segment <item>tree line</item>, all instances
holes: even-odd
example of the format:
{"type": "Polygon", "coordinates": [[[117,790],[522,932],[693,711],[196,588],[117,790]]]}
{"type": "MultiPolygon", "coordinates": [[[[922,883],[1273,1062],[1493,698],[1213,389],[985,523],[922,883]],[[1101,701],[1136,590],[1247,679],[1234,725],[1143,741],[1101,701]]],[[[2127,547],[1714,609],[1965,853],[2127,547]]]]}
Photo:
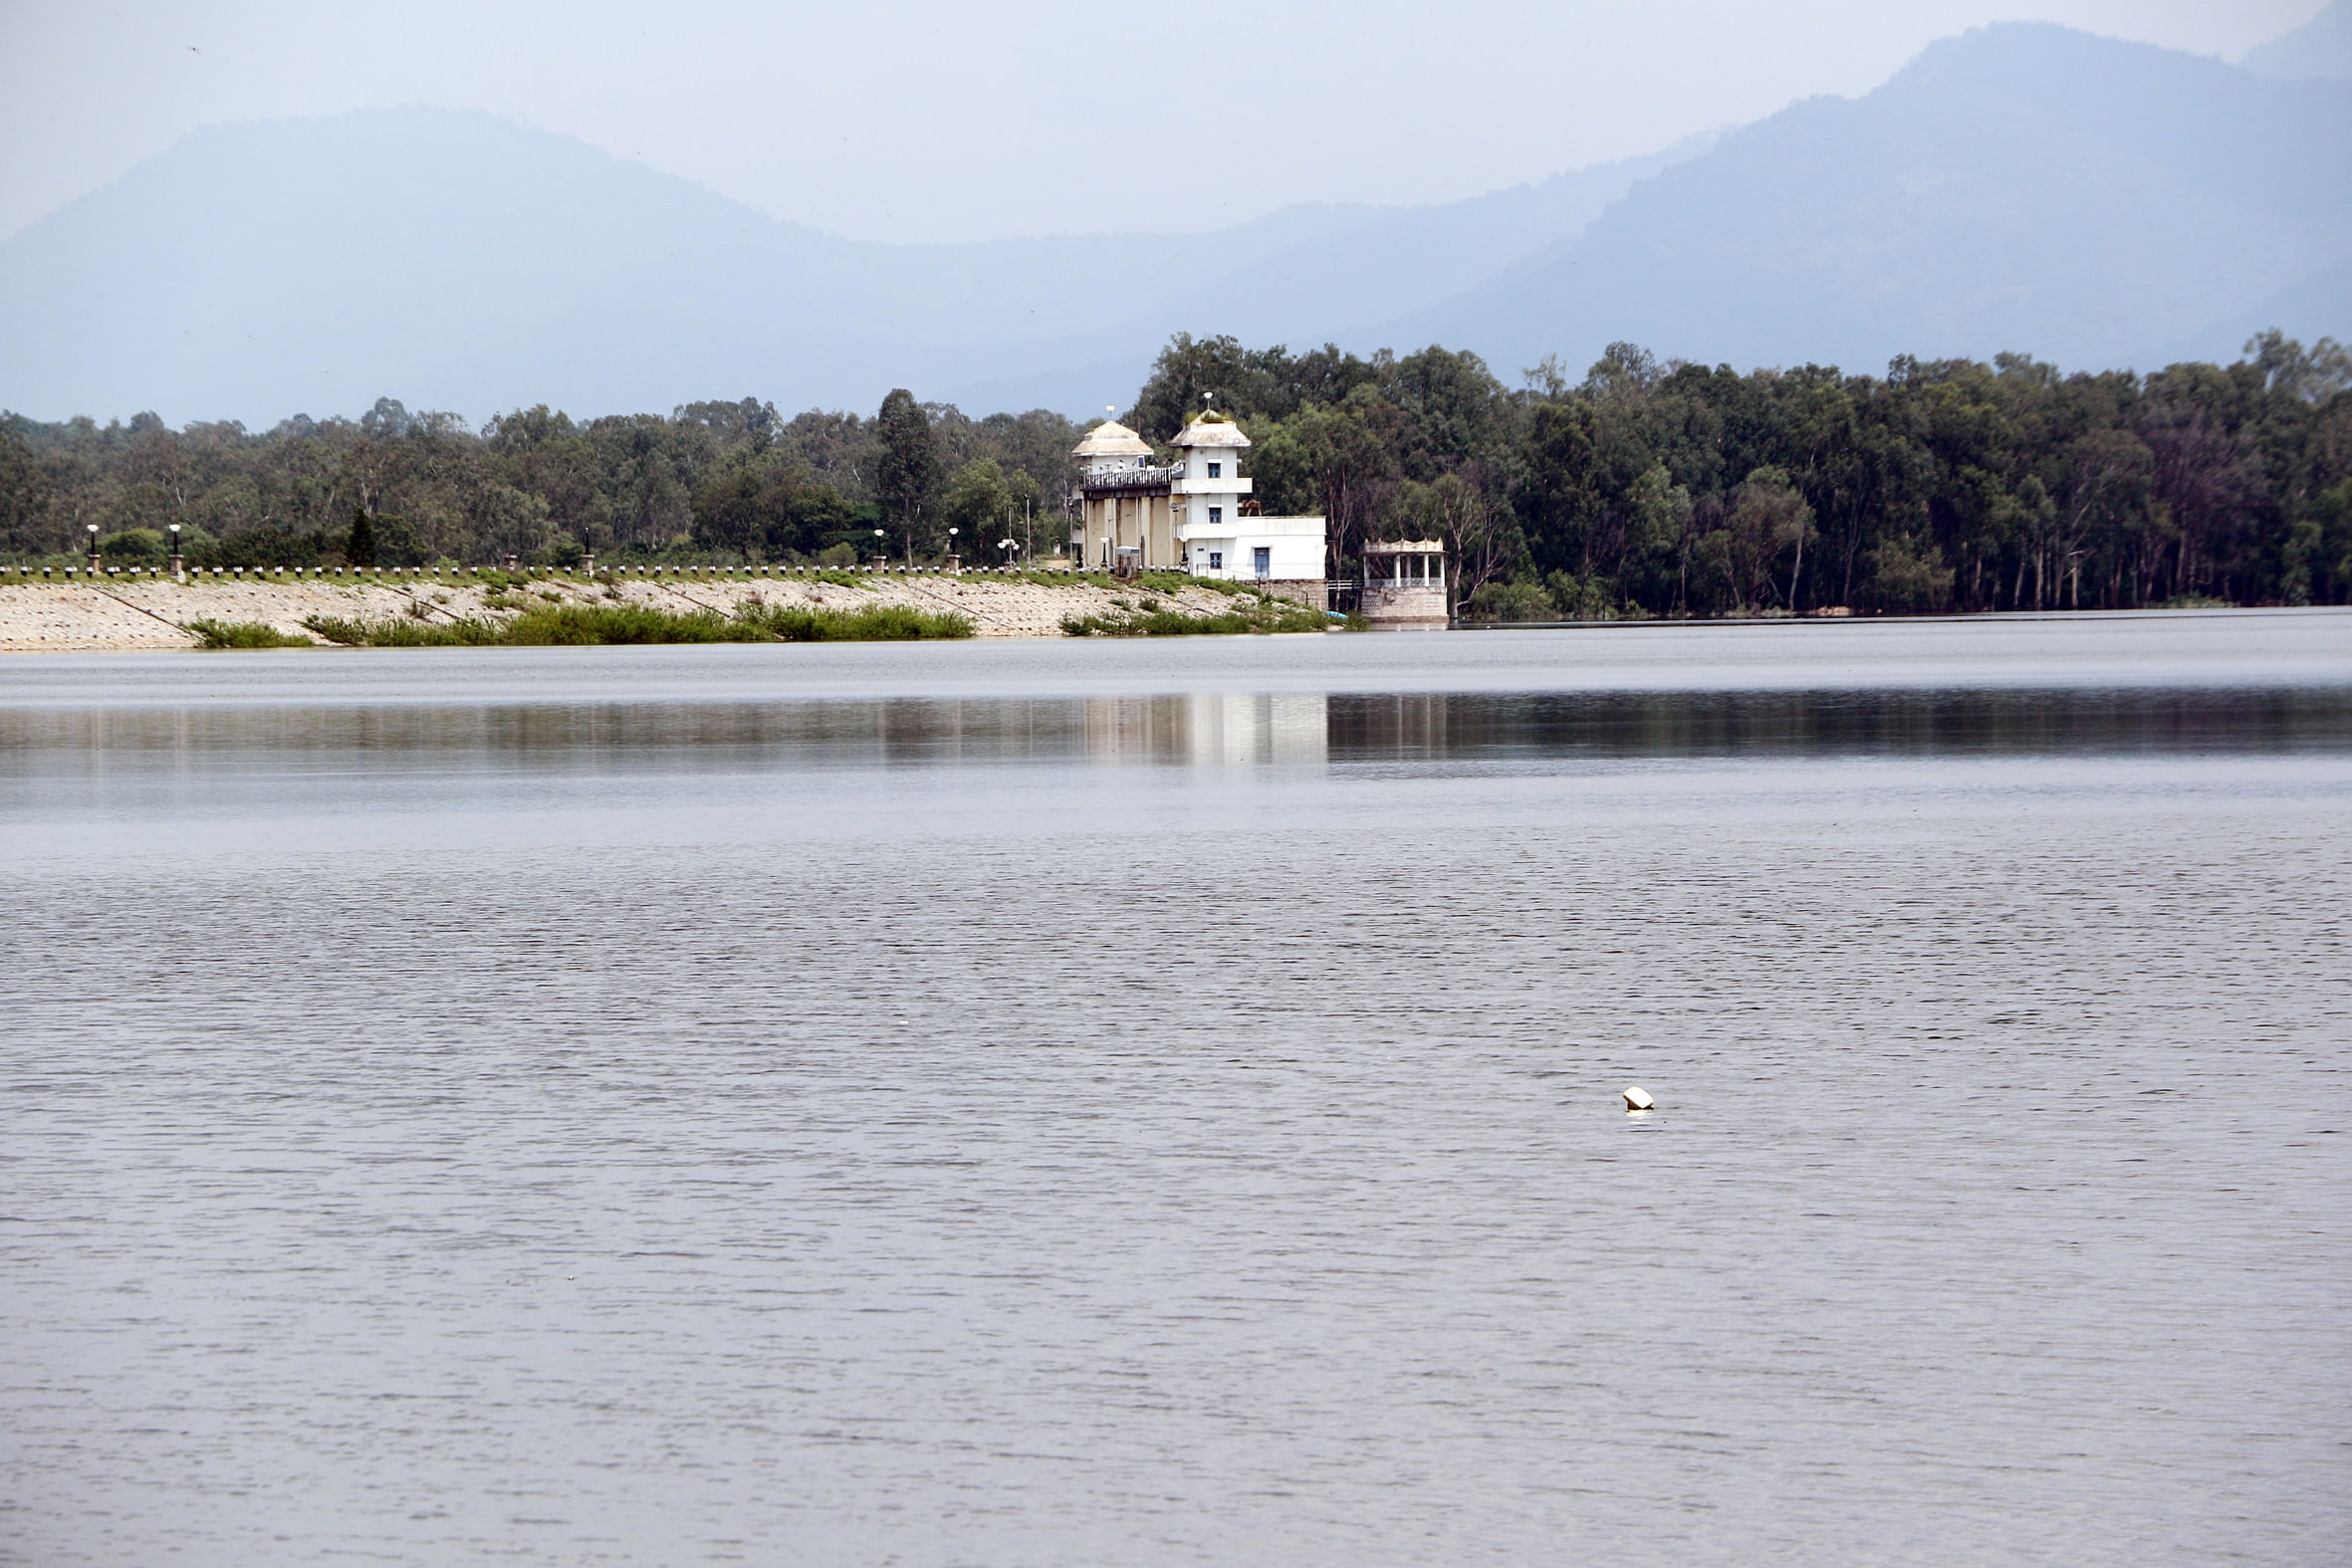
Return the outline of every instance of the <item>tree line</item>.
{"type": "Polygon", "coordinates": [[[1256,496],[1268,513],[1322,513],[1342,570],[1366,539],[1441,538],[1455,557],[1457,587],[1481,613],[1520,619],[1806,613],[1828,608],[1896,612],[2118,608],[2187,603],[2341,603],[2352,597],[2352,355],[2328,338],[2308,349],[2272,331],[2253,338],[2235,364],[2181,363],[2155,373],[2064,373],[2030,357],[1894,361],[1882,377],[1811,365],[1755,371],[1659,360],[1638,345],[1615,343],[1575,382],[1549,359],[1508,390],[1476,355],[1432,347],[1405,356],[1247,348],[1230,338],[1175,338],[1160,355],[1131,422],[1158,441],[1206,401],[1235,416],[1251,439],[1256,496]]]}
{"type": "MultiPolygon", "coordinates": [[[[1549,359],[1509,388],[1474,354],[1434,346],[1407,355],[1262,347],[1179,335],[1161,351],[1126,420],[1162,449],[1204,405],[1236,418],[1253,443],[1246,466],[1266,512],[1325,516],[1334,575],[1348,575],[1366,540],[1439,537],[1456,560],[1456,587],[1475,613],[1522,619],[2128,607],[2193,603],[2342,603],[2352,598],[2352,356],[2328,339],[2308,348],[2273,332],[2256,336],[2234,364],[2069,374],[2020,354],[1983,361],[1898,359],[1880,376],[1820,366],[1756,370],[1667,361],[1620,342],[1576,379],[1549,359]]],[[[225,422],[172,430],[151,414],[106,425],[0,416],[0,550],[26,561],[79,556],[94,523],[111,559],[159,560],[172,523],[195,564],[419,564],[437,560],[753,560],[992,559],[1009,538],[1027,560],[1062,550],[1080,426],[1048,411],[973,417],[896,389],[872,416],[813,410],[788,418],[756,398],[579,421],[544,406],[500,415],[480,428],[383,399],[357,420],[291,419],[263,433],[225,422]]]]}
{"type": "Polygon", "coordinates": [[[544,405],[494,417],[477,431],[452,414],[412,412],[388,397],[355,420],[292,418],[263,433],[226,421],[172,429],[150,413],[101,426],[88,417],[53,424],[0,414],[0,552],[24,561],[71,560],[86,553],[92,525],[110,560],[162,561],[175,524],[184,556],[195,565],[420,564],[496,560],[571,565],[589,553],[610,561],[843,561],[875,555],[926,560],[954,547],[988,556],[1008,537],[1049,555],[1066,535],[1059,501],[1076,477],[1068,455],[1082,429],[1047,411],[972,419],[948,404],[922,404],[894,390],[874,417],[814,410],[789,418],[759,399],[689,403],[671,412],[578,420],[544,405]]]}

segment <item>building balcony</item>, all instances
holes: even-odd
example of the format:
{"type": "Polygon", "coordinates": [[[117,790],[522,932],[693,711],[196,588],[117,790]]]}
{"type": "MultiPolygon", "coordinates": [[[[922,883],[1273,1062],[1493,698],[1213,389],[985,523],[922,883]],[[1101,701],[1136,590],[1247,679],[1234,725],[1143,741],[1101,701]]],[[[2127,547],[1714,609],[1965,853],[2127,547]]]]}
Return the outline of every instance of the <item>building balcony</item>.
{"type": "Polygon", "coordinates": [[[1081,492],[1089,495],[1103,492],[1166,491],[1172,482],[1181,483],[1180,471],[1172,467],[1125,470],[1084,478],[1079,485],[1081,492]]]}

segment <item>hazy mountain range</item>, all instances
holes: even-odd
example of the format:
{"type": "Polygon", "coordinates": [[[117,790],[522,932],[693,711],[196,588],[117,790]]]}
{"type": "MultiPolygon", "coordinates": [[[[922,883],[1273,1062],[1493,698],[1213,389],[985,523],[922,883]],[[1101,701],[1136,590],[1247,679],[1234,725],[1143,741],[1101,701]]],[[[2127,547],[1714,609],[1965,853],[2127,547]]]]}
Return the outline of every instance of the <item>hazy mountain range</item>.
{"type": "Polygon", "coordinates": [[[1899,351],[1925,357],[2020,350],[2073,367],[2156,366],[2178,357],[2234,354],[2252,324],[2352,336],[2352,83],[2268,81],[2217,61],[2040,26],[2007,25],[1938,44],[1865,99],[1809,101],[1724,138],[1707,154],[1643,181],[1577,237],[1388,331],[1400,341],[1439,340],[1497,354],[1557,343],[1578,366],[1609,336],[1643,341],[1661,354],[1748,365],[1812,360],[1874,370],[1899,351]]]}
{"type": "MultiPolygon", "coordinates": [[[[1577,370],[1615,337],[1695,359],[1882,367],[1889,356],[2028,351],[2070,366],[2138,365],[2229,354],[2258,327],[2352,338],[2352,82],[2297,80],[2044,26],[2003,24],[1939,44],[1862,100],[1812,100],[1734,132],[1471,200],[1430,207],[1305,206],[1205,236],[1149,232],[1183,196],[1174,170],[1074,205],[1070,222],[1100,234],[967,245],[908,246],[846,240],[786,222],[573,140],[478,113],[412,108],[205,129],[0,245],[0,404],[43,419],[154,409],[172,421],[358,412],[380,394],[473,417],[544,401],[585,413],[649,410],[718,395],[869,410],[893,384],[982,410],[1043,405],[1080,414],[1128,399],[1170,333],[1233,334],[1248,343],[1474,347],[1507,379],[1550,352],[1577,370]]],[[[2338,0],[2296,58],[2321,61],[2352,7],[2338,0]]]]}
{"type": "Polygon", "coordinates": [[[2337,0],[2309,23],[2249,52],[2240,65],[2257,75],[2290,80],[2334,79],[2352,81],[2352,4],[2337,0]]]}

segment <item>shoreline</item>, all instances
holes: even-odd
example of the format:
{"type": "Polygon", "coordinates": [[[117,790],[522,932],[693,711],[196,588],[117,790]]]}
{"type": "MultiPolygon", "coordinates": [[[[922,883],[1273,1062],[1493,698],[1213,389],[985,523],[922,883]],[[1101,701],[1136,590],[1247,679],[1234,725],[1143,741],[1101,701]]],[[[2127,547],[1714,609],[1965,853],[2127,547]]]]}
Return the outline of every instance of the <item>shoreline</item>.
{"type": "MultiPolygon", "coordinates": [[[[959,613],[971,619],[974,639],[1060,640],[1063,617],[1118,614],[1121,602],[1148,599],[1179,613],[1213,617],[1234,608],[1234,594],[1211,587],[1112,586],[1092,575],[1051,585],[1021,577],[890,572],[846,582],[791,576],[631,577],[605,582],[559,574],[529,577],[506,587],[465,578],[196,578],[184,583],[158,576],[53,581],[0,580],[0,654],[205,651],[202,639],[184,628],[188,621],[259,622],[285,634],[318,637],[302,623],[314,614],[363,620],[508,621],[530,604],[628,605],[732,615],[748,603],[835,609],[884,606],[959,613]]],[[[2235,606],[1887,615],[1665,618],[1540,622],[1456,621],[1447,630],[1521,632],[1837,626],[1850,628],[2020,622],[2051,624],[2328,615],[2347,606],[2235,606]]],[[[319,637],[322,649],[345,646],[319,637]]]]}
{"type": "Polygon", "coordinates": [[[259,622],[288,635],[316,636],[302,622],[314,614],[371,621],[411,618],[425,623],[511,619],[528,604],[631,605],[732,615],[745,603],[847,609],[879,605],[958,613],[970,618],[977,638],[1060,638],[1064,616],[1119,614],[1119,600],[1156,599],[1164,608],[1207,616],[1232,609],[1233,595],[1213,588],[1107,587],[1086,579],[1049,586],[1022,578],[882,573],[853,585],[804,577],[623,578],[607,583],[564,575],[534,576],[508,588],[460,578],[203,579],[184,583],[161,577],[0,583],[0,653],[198,651],[202,640],[184,627],[188,621],[259,622]]]}

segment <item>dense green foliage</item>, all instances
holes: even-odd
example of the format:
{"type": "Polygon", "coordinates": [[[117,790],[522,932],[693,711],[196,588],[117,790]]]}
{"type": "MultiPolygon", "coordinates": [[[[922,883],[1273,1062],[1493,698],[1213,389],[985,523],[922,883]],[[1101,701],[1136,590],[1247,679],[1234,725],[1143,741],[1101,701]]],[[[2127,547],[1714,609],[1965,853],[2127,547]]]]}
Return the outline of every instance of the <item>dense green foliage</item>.
{"type": "Polygon", "coordinates": [[[1129,420],[1150,440],[1167,441],[1207,394],[1251,436],[1250,471],[1268,513],[1323,513],[1342,571],[1367,538],[1439,537],[1449,544],[1461,596],[1502,619],[1798,612],[1839,605],[1885,611],[2129,607],[2170,602],[2336,603],[2352,598],[2352,357],[2328,340],[2311,349],[2266,333],[2237,364],[2068,375],[2031,359],[1897,361],[1880,377],[1815,366],[1750,372],[1657,360],[1635,345],[1617,344],[1574,385],[1549,361],[1511,391],[1474,355],[1441,349],[1361,358],[1327,347],[1302,355],[1180,336],[1164,351],[1129,420]]]}
{"type": "Polygon", "coordinates": [[[898,439],[925,442],[932,458],[884,462],[883,422],[815,411],[787,420],[757,400],[690,404],[672,413],[576,420],[542,406],[496,417],[476,433],[449,415],[412,413],[387,398],[357,421],[293,419],[258,434],[228,422],[171,430],[151,414],[103,427],[86,418],[56,425],[0,414],[0,558],[64,564],[84,553],[87,524],[100,524],[106,558],[118,564],[162,564],[174,523],[190,565],[292,566],[476,562],[516,556],[526,564],[571,565],[591,550],[604,562],[818,561],[842,566],[873,554],[886,503],[875,474],[890,473],[889,554],[927,560],[942,555],[949,525],[992,546],[1011,535],[1028,554],[1053,555],[1067,532],[1058,505],[1073,476],[1068,455],[1081,430],[1046,412],[971,420],[945,404],[894,409],[898,439]]]}
{"type": "MultiPolygon", "coordinates": [[[[1266,511],[1326,516],[1335,573],[1348,575],[1366,539],[1434,536],[1448,543],[1461,600],[1498,618],[2120,607],[2183,602],[2335,603],[2352,599],[2352,357],[2327,340],[2310,349],[2266,333],[2236,364],[2071,374],[2014,354],[1992,362],[1898,360],[1880,377],[1813,365],[1752,372],[1657,360],[1620,343],[1574,383],[1550,360],[1509,389],[1472,353],[1302,353],[1179,336],[1165,348],[1127,421],[1163,444],[1203,405],[1236,417],[1254,442],[1246,463],[1266,511]]],[[[950,551],[991,563],[1007,537],[1027,560],[1059,550],[1079,427],[1053,413],[969,417],[896,390],[873,419],[817,410],[788,419],[753,398],[580,422],[543,406],[496,417],[480,430],[384,399],[357,421],[291,420],[261,434],[230,424],[46,424],[0,415],[0,553],[31,563],[77,560],[94,522],[111,562],[159,565],[175,523],[190,564],[299,565],[498,560],[570,566],[590,551],[606,562],[934,560],[950,551]]]]}

